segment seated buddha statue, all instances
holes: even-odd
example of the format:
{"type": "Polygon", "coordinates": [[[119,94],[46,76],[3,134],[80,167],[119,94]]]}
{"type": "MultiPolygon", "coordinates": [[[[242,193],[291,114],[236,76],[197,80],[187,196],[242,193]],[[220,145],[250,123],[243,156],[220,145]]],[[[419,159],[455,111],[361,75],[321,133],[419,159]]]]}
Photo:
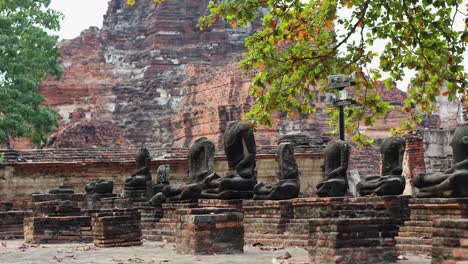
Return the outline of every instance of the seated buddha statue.
{"type": "Polygon", "coordinates": [[[382,143],[380,149],[382,157],[382,161],[381,176],[373,176],[363,179],[356,187],[358,192],[361,196],[374,195],[380,196],[391,195],[400,195],[404,192],[406,182],[404,176],[402,176],[402,166],[405,149],[405,142],[404,138],[398,137],[388,137],[382,143]]]}
{"type": "Polygon", "coordinates": [[[251,199],[253,196],[253,189],[257,182],[256,177],[256,146],[253,128],[250,124],[240,121],[232,121],[228,123],[224,136],[224,148],[228,163],[229,170],[227,174],[223,177],[213,174],[207,177],[204,181],[204,190],[202,194],[203,198],[218,199],[251,199]]]}
{"type": "Polygon", "coordinates": [[[455,198],[468,197],[468,123],[465,123],[456,129],[450,144],[453,151],[453,159],[454,165],[444,172],[428,173],[422,173],[413,178],[413,183],[417,190],[416,197],[425,198],[433,197],[450,198],[455,198]]]}
{"type": "Polygon", "coordinates": [[[152,180],[151,173],[151,158],[149,152],[146,148],[141,148],[136,158],[136,165],[137,171],[131,176],[126,179],[124,188],[129,191],[136,190],[146,190],[147,182],[152,180]]]}
{"type": "Polygon", "coordinates": [[[289,143],[281,143],[278,148],[278,164],[279,168],[277,174],[279,182],[270,186],[263,183],[258,183],[254,188],[254,195],[253,199],[258,200],[283,200],[297,198],[299,194],[300,189],[299,172],[297,163],[294,156],[293,146],[289,143]]]}
{"type": "Polygon", "coordinates": [[[347,179],[347,173],[350,149],[349,143],[341,140],[337,140],[332,142],[328,144],[324,152],[324,173],[323,178],[316,187],[317,189],[317,195],[320,197],[340,197],[345,195],[349,187],[347,179]]]}
{"type": "Polygon", "coordinates": [[[190,149],[188,154],[189,164],[189,175],[190,183],[180,186],[171,186],[166,178],[165,180],[167,184],[159,191],[155,193],[150,202],[153,203],[163,203],[169,201],[181,201],[196,200],[201,198],[201,194],[204,187],[204,180],[208,177],[214,174],[214,157],[215,147],[213,143],[206,138],[203,137],[196,140],[190,149]]]}

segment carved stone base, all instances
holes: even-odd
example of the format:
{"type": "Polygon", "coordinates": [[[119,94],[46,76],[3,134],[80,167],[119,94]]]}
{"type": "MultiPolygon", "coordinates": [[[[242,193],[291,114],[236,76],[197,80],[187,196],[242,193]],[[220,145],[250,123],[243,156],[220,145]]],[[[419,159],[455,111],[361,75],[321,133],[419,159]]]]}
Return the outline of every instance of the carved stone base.
{"type": "Polygon", "coordinates": [[[176,237],[176,252],[183,254],[236,254],[243,253],[244,241],[244,228],[242,218],[242,214],[239,210],[227,208],[196,208],[194,209],[183,209],[177,210],[178,219],[176,237]]]}
{"type": "Polygon", "coordinates": [[[464,219],[468,218],[468,198],[461,199],[451,198],[415,198],[410,200],[409,207],[411,211],[411,215],[409,220],[404,222],[404,224],[401,228],[397,239],[397,248],[402,254],[411,255],[426,254],[431,255],[433,242],[432,237],[433,226],[432,224],[433,220],[444,219],[464,219]]]}

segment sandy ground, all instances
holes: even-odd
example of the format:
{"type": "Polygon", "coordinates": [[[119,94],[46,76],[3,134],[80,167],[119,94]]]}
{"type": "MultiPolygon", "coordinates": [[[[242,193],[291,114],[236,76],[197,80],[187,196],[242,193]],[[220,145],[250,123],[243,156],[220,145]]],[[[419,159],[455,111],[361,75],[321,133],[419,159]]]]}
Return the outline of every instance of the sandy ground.
{"type": "MultiPolygon", "coordinates": [[[[93,263],[106,264],[148,263],[155,264],[181,264],[185,263],[192,264],[203,264],[234,263],[239,264],[274,263],[296,264],[300,263],[307,264],[307,253],[304,249],[296,248],[289,248],[274,250],[262,250],[257,247],[246,246],[244,249],[244,254],[230,255],[219,255],[207,256],[199,255],[195,256],[191,255],[180,255],[175,252],[175,245],[170,243],[154,242],[145,241],[143,246],[123,248],[97,248],[92,244],[72,244],[50,245],[25,245],[21,240],[10,240],[6,241],[0,241],[0,264],[21,263],[33,264],[48,263],[72,263],[89,264],[93,263]],[[286,261],[282,262],[275,259],[288,251],[292,257],[286,261]]],[[[408,260],[399,261],[398,264],[430,264],[430,259],[423,257],[408,257],[408,260]]]]}

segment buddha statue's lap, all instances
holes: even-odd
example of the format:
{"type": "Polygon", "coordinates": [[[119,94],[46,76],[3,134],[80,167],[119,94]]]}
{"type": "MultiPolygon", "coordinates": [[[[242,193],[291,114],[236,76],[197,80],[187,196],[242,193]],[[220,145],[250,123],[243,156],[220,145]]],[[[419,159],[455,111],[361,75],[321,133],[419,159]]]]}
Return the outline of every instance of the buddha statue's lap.
{"type": "Polygon", "coordinates": [[[136,163],[137,171],[131,176],[126,179],[124,188],[127,190],[146,190],[147,182],[152,180],[151,173],[151,158],[148,150],[144,148],[139,150],[139,152],[136,158],[136,163]]]}
{"type": "Polygon", "coordinates": [[[294,157],[294,153],[292,145],[288,143],[282,143],[278,148],[278,162],[279,168],[277,173],[278,177],[278,183],[272,185],[268,185],[263,183],[258,183],[254,188],[254,195],[253,199],[260,200],[280,200],[296,198],[298,197],[300,189],[299,173],[298,168],[296,161],[294,157]]]}
{"type": "Polygon", "coordinates": [[[382,176],[377,176],[367,177],[357,184],[357,190],[361,196],[372,195],[384,196],[385,195],[400,195],[404,191],[406,182],[404,176],[402,176],[402,166],[405,149],[405,140],[400,137],[389,137],[384,140],[381,145],[382,163],[382,176]]]}
{"type": "Polygon", "coordinates": [[[167,185],[165,186],[151,198],[150,202],[155,203],[161,203],[169,201],[173,201],[196,200],[201,198],[201,194],[205,186],[205,179],[208,177],[212,177],[216,175],[213,171],[214,155],[215,148],[213,143],[206,138],[203,137],[196,140],[189,151],[189,173],[190,183],[177,186],[170,185],[167,180],[167,185]]]}
{"type": "Polygon", "coordinates": [[[216,175],[207,178],[205,182],[204,190],[202,194],[203,198],[226,199],[245,199],[252,198],[253,194],[253,189],[257,182],[256,177],[256,160],[255,162],[256,148],[253,129],[249,124],[239,121],[232,121],[228,123],[224,136],[224,148],[228,162],[229,171],[223,178],[216,175]]]}
{"type": "Polygon", "coordinates": [[[422,173],[413,178],[413,183],[417,190],[416,196],[421,198],[426,197],[468,197],[468,123],[465,123],[456,129],[450,144],[452,148],[453,152],[454,165],[449,169],[444,172],[436,173],[422,173]]]}
{"type": "Polygon", "coordinates": [[[327,145],[324,154],[324,176],[320,183],[316,186],[317,190],[317,195],[320,197],[337,197],[344,196],[348,190],[347,173],[350,149],[349,145],[346,141],[337,140],[327,145]]]}

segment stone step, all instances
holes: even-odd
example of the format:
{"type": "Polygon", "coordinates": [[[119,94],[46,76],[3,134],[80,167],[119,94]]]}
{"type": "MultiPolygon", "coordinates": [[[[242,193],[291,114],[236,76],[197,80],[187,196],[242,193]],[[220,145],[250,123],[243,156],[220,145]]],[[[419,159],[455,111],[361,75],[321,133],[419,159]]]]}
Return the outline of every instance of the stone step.
{"type": "Polygon", "coordinates": [[[394,238],[397,240],[397,245],[432,245],[432,239],[423,239],[419,237],[402,237],[398,236],[394,238]]]}
{"type": "Polygon", "coordinates": [[[430,255],[432,251],[432,245],[413,245],[401,244],[397,244],[396,247],[397,251],[400,252],[401,255],[418,255],[423,254],[430,255]]]}

